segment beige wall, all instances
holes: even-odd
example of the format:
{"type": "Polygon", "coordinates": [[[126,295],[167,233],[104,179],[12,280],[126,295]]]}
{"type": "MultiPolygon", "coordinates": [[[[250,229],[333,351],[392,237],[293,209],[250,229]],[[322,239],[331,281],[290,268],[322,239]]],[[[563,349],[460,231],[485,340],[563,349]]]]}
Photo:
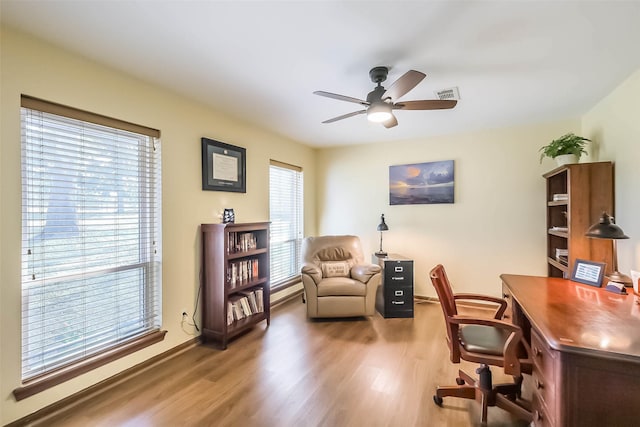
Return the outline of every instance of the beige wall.
{"type": "Polygon", "coordinates": [[[310,235],[315,232],[315,208],[313,195],[315,183],[315,149],[264,131],[154,86],[4,28],[2,34],[1,66],[0,203],[2,207],[0,221],[0,314],[0,425],[17,419],[171,348],[193,337],[193,330],[180,327],[181,313],[186,309],[191,315],[196,297],[200,264],[198,228],[202,222],[218,222],[217,213],[226,207],[235,208],[237,222],[269,220],[268,167],[271,158],[303,167],[305,175],[305,229],[310,235]],[[20,402],[15,402],[10,392],[20,385],[20,251],[21,246],[20,127],[19,110],[21,93],[159,129],[162,133],[163,165],[163,326],[168,332],[164,341],[20,402]],[[247,148],[247,194],[201,191],[200,140],[204,136],[247,148]]]}
{"type": "MultiPolygon", "coordinates": [[[[199,258],[198,224],[217,221],[216,214],[225,207],[234,207],[239,222],[268,219],[268,158],[302,166],[305,171],[305,235],[353,233],[361,237],[367,253],[377,250],[379,234],[375,231],[381,213],[385,213],[390,229],[384,236],[384,249],[414,258],[417,295],[434,296],[427,278],[428,270],[437,263],[445,264],[457,291],[499,295],[499,273],[545,274],[544,172],[555,166],[549,161],[538,164],[538,148],[563,133],[573,131],[595,139],[599,147],[588,160],[616,160],[616,206],[618,222],[633,239],[620,244],[620,265],[623,270],[640,266],[640,225],[636,219],[640,203],[633,183],[639,182],[640,128],[637,118],[640,100],[640,71],[580,119],[416,140],[317,150],[269,133],[151,85],[11,31],[3,30],[1,51],[0,154],[0,422],[4,425],[192,338],[193,331],[180,328],[180,313],[185,309],[192,311],[198,284],[199,258]],[[163,234],[164,258],[163,281],[165,341],[16,404],[10,392],[20,384],[20,145],[19,100],[22,93],[161,129],[163,148],[163,234]],[[388,206],[388,167],[392,165],[454,159],[456,176],[455,205],[388,206]],[[205,136],[247,148],[247,194],[204,192],[200,189],[200,137],[205,136]]],[[[435,114],[425,113],[425,120],[437,119],[435,114]]]]}
{"type": "MultiPolygon", "coordinates": [[[[390,230],[384,233],[384,250],[399,253],[415,260],[414,266],[415,294],[425,296],[436,296],[428,279],[429,269],[439,263],[444,265],[457,292],[473,292],[500,295],[500,273],[546,274],[545,251],[545,182],[541,175],[555,166],[550,160],[539,165],[539,148],[561,134],[579,129],[579,119],[560,122],[399,142],[344,147],[321,150],[319,154],[317,198],[319,231],[324,234],[352,233],[361,236],[366,251],[373,254],[379,245],[379,235],[375,229],[383,212],[390,230]],[[455,204],[389,206],[388,185],[388,168],[392,165],[449,160],[455,161],[455,204]]],[[[415,113],[424,115],[424,120],[436,120],[429,112],[415,113]]]]}
{"type": "Polygon", "coordinates": [[[640,192],[637,187],[640,182],[640,70],[638,70],[611,93],[584,115],[582,122],[583,136],[594,140],[594,157],[600,160],[611,160],[615,162],[615,210],[616,222],[631,239],[618,241],[619,271],[629,274],[629,269],[640,270],[640,192]]]}

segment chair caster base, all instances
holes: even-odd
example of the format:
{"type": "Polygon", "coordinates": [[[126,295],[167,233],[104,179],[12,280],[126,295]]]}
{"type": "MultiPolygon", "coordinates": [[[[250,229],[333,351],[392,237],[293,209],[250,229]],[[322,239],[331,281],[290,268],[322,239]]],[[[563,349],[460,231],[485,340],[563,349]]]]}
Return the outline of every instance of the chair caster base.
{"type": "Polygon", "coordinates": [[[439,397],[436,395],[434,395],[433,398],[434,402],[437,406],[442,407],[443,403],[443,398],[439,397]]]}

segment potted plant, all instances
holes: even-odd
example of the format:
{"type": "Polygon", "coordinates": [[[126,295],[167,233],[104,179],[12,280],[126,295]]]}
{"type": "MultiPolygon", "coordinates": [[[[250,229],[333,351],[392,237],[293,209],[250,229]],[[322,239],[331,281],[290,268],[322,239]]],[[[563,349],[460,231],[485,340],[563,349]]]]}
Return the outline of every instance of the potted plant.
{"type": "Polygon", "coordinates": [[[540,162],[546,157],[555,158],[559,166],[571,163],[577,163],[582,154],[588,155],[587,151],[583,147],[592,140],[570,133],[568,133],[553,141],[547,145],[542,147],[539,151],[541,151],[540,162]]]}

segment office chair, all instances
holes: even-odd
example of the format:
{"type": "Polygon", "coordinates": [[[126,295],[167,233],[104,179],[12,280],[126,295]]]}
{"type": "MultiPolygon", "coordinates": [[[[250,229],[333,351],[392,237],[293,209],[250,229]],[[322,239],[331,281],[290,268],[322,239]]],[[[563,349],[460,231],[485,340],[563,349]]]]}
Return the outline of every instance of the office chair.
{"type": "Polygon", "coordinates": [[[438,406],[442,406],[444,397],[455,397],[478,400],[482,406],[481,423],[487,423],[487,407],[497,406],[528,422],[532,421],[533,417],[525,402],[520,399],[521,395],[522,373],[531,373],[532,365],[530,348],[523,338],[522,330],[516,325],[500,320],[507,307],[506,302],[502,299],[476,294],[454,294],[443,266],[439,264],[430,271],[431,281],[438,295],[445,320],[450,358],[453,363],[460,363],[460,359],[481,364],[475,373],[479,374],[479,381],[460,370],[456,380],[457,386],[438,386],[433,399],[438,406]],[[493,319],[464,316],[459,315],[456,304],[457,300],[475,300],[499,304],[493,319]],[[510,383],[493,385],[490,366],[502,367],[506,375],[513,375],[514,382],[510,383]]]}

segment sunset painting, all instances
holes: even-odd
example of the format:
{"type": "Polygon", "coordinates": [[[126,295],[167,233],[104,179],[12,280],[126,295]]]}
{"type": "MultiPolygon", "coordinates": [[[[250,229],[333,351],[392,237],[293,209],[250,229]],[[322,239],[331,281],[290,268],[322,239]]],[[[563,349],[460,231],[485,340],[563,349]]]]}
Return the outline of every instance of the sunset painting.
{"type": "Polygon", "coordinates": [[[454,203],[454,160],[390,166],[389,169],[389,191],[390,205],[423,204],[439,204],[454,203]]]}

